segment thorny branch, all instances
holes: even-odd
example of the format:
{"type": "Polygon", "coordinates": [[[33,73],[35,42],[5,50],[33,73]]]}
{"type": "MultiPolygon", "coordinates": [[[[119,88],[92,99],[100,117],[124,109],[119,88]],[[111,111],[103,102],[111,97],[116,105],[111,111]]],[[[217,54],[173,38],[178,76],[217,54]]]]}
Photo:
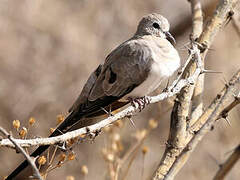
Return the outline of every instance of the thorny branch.
{"type": "MultiPolygon", "coordinates": [[[[192,118],[197,119],[200,117],[203,111],[203,100],[204,82],[205,75],[203,72],[198,78],[197,82],[194,88],[194,91],[192,97],[192,109],[191,107],[192,113],[192,118]]],[[[202,9],[201,5],[200,0],[191,0],[192,18],[192,33],[191,38],[193,41],[198,39],[202,32],[203,28],[203,16],[202,9]]],[[[188,124],[190,125],[195,122],[193,120],[188,124]]],[[[204,66],[204,62],[202,58],[203,67],[204,66]]]]}
{"type": "Polygon", "coordinates": [[[34,172],[34,177],[35,175],[37,179],[42,180],[43,180],[37,167],[36,166],[34,161],[25,151],[15,140],[6,130],[1,127],[0,126],[0,131],[4,136],[8,136],[7,137],[15,147],[15,149],[21,152],[27,160],[31,166],[34,172]]]}
{"type": "MultiPolygon", "coordinates": [[[[137,151],[142,145],[147,136],[150,132],[149,128],[148,130],[144,130],[138,133],[142,134],[137,138],[137,139],[136,143],[129,148],[126,152],[123,157],[118,160],[116,167],[116,173],[115,180],[117,180],[119,176],[121,168],[125,165],[126,161],[128,160],[130,156],[136,154],[137,151]]],[[[126,176],[126,173],[125,174],[126,176]]]]}
{"type": "MultiPolygon", "coordinates": [[[[208,108],[209,111],[205,111],[200,118],[200,119],[204,119],[204,123],[198,131],[194,131],[191,133],[194,133],[193,137],[190,141],[176,158],[176,159],[173,164],[169,170],[168,174],[165,176],[165,180],[168,180],[173,178],[179,170],[185,163],[188,159],[193,151],[197,145],[208,132],[212,129],[213,125],[220,115],[222,113],[229,102],[230,99],[234,98],[233,92],[236,86],[240,84],[240,68],[230,81],[224,88],[216,97],[208,108]]],[[[232,108],[234,107],[236,106],[232,106],[232,108]]]]}
{"type": "Polygon", "coordinates": [[[238,34],[238,35],[240,39],[240,5],[235,9],[237,9],[234,13],[233,17],[232,18],[232,22],[234,29],[235,29],[237,34],[238,34]]]}
{"type": "Polygon", "coordinates": [[[235,149],[234,151],[224,163],[220,165],[220,167],[215,176],[213,180],[223,180],[224,178],[236,163],[240,158],[240,145],[238,145],[235,149]]]}
{"type": "MultiPolygon", "coordinates": [[[[130,105],[130,106],[125,109],[124,110],[97,123],[90,126],[81,128],[64,134],[63,135],[47,138],[23,139],[25,140],[19,139],[13,139],[22,147],[27,147],[43,145],[51,145],[64,142],[68,140],[73,139],[80,136],[84,134],[90,134],[98,132],[104,127],[109,125],[114,122],[125,117],[129,117],[133,115],[134,115],[134,113],[138,111],[138,106],[134,107],[130,105]]],[[[175,95],[180,92],[181,89],[187,85],[191,84],[195,84],[194,83],[201,72],[200,68],[197,69],[193,75],[186,79],[182,79],[182,75],[181,73],[168,89],[167,91],[163,92],[156,96],[150,97],[150,104],[158,102],[167,98],[175,95]]],[[[1,140],[0,141],[0,147],[7,147],[14,148],[15,146],[7,139],[3,139],[1,140]]],[[[191,59],[194,54],[196,49],[192,50],[188,59],[191,59]]]]}
{"type": "MultiPolygon", "coordinates": [[[[154,174],[152,179],[156,180],[167,179],[173,179],[177,173],[182,167],[188,159],[190,154],[194,149],[198,143],[206,133],[205,126],[206,121],[210,119],[213,124],[217,117],[214,116],[216,109],[219,114],[219,109],[223,110],[223,106],[227,104],[219,105],[223,102],[218,102],[214,108],[210,106],[202,115],[200,114],[195,115],[190,113],[191,105],[191,99],[193,92],[193,86],[189,85],[184,87],[180,92],[180,94],[178,95],[174,105],[171,117],[170,133],[167,146],[165,150],[164,154],[156,171],[154,174]],[[197,126],[198,128],[197,130],[192,128],[197,126]]],[[[200,36],[197,40],[198,48],[201,52],[200,56],[196,59],[200,59],[197,61],[190,61],[185,70],[185,78],[189,77],[195,70],[199,66],[194,62],[201,62],[201,59],[204,60],[209,47],[212,43],[214,38],[220,29],[225,23],[228,19],[229,12],[233,10],[234,5],[236,5],[237,0],[221,0],[208,24],[206,26],[200,36]]],[[[202,9],[195,7],[201,2],[192,0],[191,3],[193,8],[193,16],[197,14],[196,10],[197,11],[202,9]]],[[[193,18],[194,22],[193,23],[195,28],[197,27],[196,24],[202,25],[196,22],[197,18],[193,18]]],[[[200,101],[197,103],[201,103],[200,101]]]]}

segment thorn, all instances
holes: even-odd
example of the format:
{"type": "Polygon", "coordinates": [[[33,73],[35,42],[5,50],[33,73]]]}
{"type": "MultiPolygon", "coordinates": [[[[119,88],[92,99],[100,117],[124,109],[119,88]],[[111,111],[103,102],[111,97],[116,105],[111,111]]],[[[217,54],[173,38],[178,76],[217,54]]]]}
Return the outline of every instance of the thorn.
{"type": "MultiPolygon", "coordinates": [[[[109,112],[105,108],[101,107],[102,110],[104,111],[106,114],[110,116],[114,116],[111,114],[111,109],[110,110],[109,112]]],[[[111,107],[110,107],[111,108],[111,107]]]]}
{"type": "Polygon", "coordinates": [[[56,130],[62,134],[64,134],[61,130],[57,129],[56,130]]]}
{"type": "Polygon", "coordinates": [[[64,142],[60,145],[57,145],[57,146],[61,151],[65,152],[67,150],[66,146],[66,142],[64,142]]]}
{"type": "Polygon", "coordinates": [[[110,116],[114,116],[112,114],[112,107],[110,103],[109,110],[110,116]]]}
{"type": "Polygon", "coordinates": [[[97,129],[97,130],[91,133],[89,133],[89,138],[91,139],[91,143],[93,143],[94,142],[96,137],[101,133],[101,129],[97,129]]]}
{"type": "Polygon", "coordinates": [[[191,49],[187,46],[190,45],[190,42],[187,42],[183,44],[184,45],[180,47],[180,50],[184,50],[185,52],[186,48],[189,52],[191,49]]]}
{"type": "Polygon", "coordinates": [[[187,144],[186,150],[188,151],[192,150],[192,147],[188,145],[187,144]]]}
{"type": "Polygon", "coordinates": [[[211,48],[206,48],[210,51],[215,51],[215,49],[211,48]]]}
{"type": "Polygon", "coordinates": [[[237,94],[233,93],[233,95],[236,101],[240,101],[240,92],[237,94]]]}
{"type": "Polygon", "coordinates": [[[228,84],[228,82],[224,75],[223,74],[223,79],[221,79],[221,81],[224,85],[228,84]]]}
{"type": "Polygon", "coordinates": [[[223,118],[228,124],[231,128],[232,127],[230,122],[226,116],[225,118],[223,118]]]}
{"type": "Polygon", "coordinates": [[[207,154],[208,156],[217,166],[221,166],[221,163],[211,154],[209,153],[207,154]]]}
{"type": "Polygon", "coordinates": [[[90,129],[87,125],[85,128],[86,128],[86,134],[89,134],[90,133],[90,129]]]}
{"type": "Polygon", "coordinates": [[[225,155],[223,156],[228,156],[229,154],[234,152],[235,148],[234,148],[232,149],[231,149],[223,154],[225,155]]]}
{"type": "Polygon", "coordinates": [[[136,127],[136,126],[134,122],[131,117],[129,118],[130,122],[135,129],[136,127]]]}
{"type": "Polygon", "coordinates": [[[109,113],[105,108],[101,107],[101,108],[107,115],[109,113]]]}
{"type": "Polygon", "coordinates": [[[201,44],[195,41],[194,43],[199,47],[197,48],[201,51],[199,52],[202,53],[207,49],[208,51],[210,49],[206,44],[202,43],[201,44]]]}
{"type": "Polygon", "coordinates": [[[94,138],[98,136],[101,132],[103,130],[100,129],[98,129],[95,131],[94,132],[95,137],[94,138]]]}
{"type": "Polygon", "coordinates": [[[224,73],[219,71],[209,70],[203,69],[201,73],[224,73]]]}
{"type": "Polygon", "coordinates": [[[167,92],[168,91],[169,83],[169,78],[166,85],[166,87],[161,91],[163,92],[167,92]]]}
{"type": "Polygon", "coordinates": [[[212,125],[211,124],[210,131],[213,131],[214,129],[214,125],[212,125]]]}
{"type": "Polygon", "coordinates": [[[231,9],[228,13],[225,24],[224,23],[224,27],[226,27],[232,19],[233,15],[234,15],[234,11],[232,10],[231,9]]]}

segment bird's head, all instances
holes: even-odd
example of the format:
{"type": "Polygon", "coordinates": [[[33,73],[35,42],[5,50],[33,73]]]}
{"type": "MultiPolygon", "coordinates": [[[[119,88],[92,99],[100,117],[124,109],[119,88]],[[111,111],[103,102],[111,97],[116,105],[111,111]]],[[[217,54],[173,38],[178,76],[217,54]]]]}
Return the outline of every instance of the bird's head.
{"type": "Polygon", "coordinates": [[[175,43],[175,39],[173,37],[169,32],[170,27],[169,23],[167,19],[161,15],[156,13],[152,13],[154,14],[150,14],[143,17],[139,23],[137,30],[135,34],[136,35],[140,36],[143,35],[152,35],[163,38],[168,39],[172,44],[175,43]]]}

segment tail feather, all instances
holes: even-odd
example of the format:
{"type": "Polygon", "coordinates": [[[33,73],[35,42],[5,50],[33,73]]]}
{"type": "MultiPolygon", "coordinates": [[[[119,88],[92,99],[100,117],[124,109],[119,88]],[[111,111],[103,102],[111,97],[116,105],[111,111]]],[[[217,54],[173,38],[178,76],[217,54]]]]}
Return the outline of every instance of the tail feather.
{"type": "MultiPolygon", "coordinates": [[[[101,109],[101,107],[105,107],[111,104],[121,98],[126,94],[130,92],[134,89],[135,85],[131,86],[133,87],[129,87],[127,91],[122,95],[118,97],[112,96],[106,96],[91,102],[89,101],[88,101],[84,104],[82,104],[68,115],[68,116],[57,128],[49,137],[53,137],[65,133],[69,130],[71,130],[71,127],[75,125],[75,123],[77,123],[84,117],[90,117],[98,115],[99,115],[106,112],[101,109]]],[[[25,161],[16,168],[6,179],[7,180],[11,180],[15,177],[23,170],[28,166],[28,163],[26,159],[25,161]]],[[[49,145],[45,145],[37,148],[31,155],[31,156],[36,157],[41,154],[47,149],[48,149],[49,145]]],[[[114,110],[123,106],[127,103],[125,102],[126,103],[121,103],[117,105],[119,106],[113,107],[114,110]]],[[[88,126],[87,125],[83,123],[83,126],[80,127],[88,126]]]]}

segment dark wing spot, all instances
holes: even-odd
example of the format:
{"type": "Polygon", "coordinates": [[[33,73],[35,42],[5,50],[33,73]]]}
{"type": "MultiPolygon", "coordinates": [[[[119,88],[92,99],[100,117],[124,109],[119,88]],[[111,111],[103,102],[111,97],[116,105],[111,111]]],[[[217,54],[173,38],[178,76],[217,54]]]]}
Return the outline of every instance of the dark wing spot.
{"type": "Polygon", "coordinates": [[[113,72],[111,68],[110,69],[110,77],[108,81],[111,85],[112,84],[116,81],[117,76],[116,73],[113,72]]]}
{"type": "Polygon", "coordinates": [[[102,67],[101,63],[95,71],[95,75],[98,77],[101,72],[102,68],[102,67]]]}

